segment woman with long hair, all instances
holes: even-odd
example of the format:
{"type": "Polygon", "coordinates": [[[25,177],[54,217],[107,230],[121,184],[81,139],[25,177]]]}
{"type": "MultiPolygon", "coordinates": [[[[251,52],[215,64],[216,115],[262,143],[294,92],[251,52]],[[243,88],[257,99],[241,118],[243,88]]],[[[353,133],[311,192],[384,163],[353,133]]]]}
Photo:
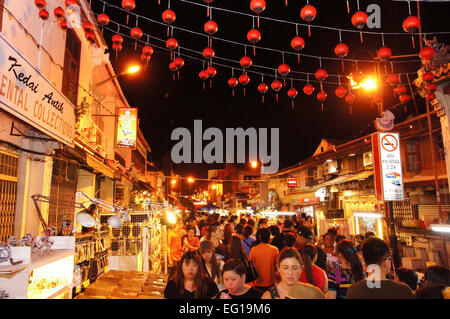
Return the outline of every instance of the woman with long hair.
{"type": "Polygon", "coordinates": [[[215,282],[219,289],[219,290],[223,290],[223,279],[221,274],[224,263],[222,260],[217,260],[214,252],[214,248],[212,242],[207,240],[200,243],[199,251],[201,255],[203,265],[205,270],[211,279],[215,282]]]}
{"type": "Polygon", "coordinates": [[[347,290],[350,285],[359,281],[366,277],[361,260],[360,259],[356,248],[350,240],[342,240],[336,244],[336,254],[343,269],[336,269],[329,274],[328,284],[329,288],[327,298],[332,299],[346,299],[347,290]]]}
{"type": "Polygon", "coordinates": [[[281,280],[263,294],[262,299],[324,299],[325,297],[321,290],[314,286],[306,283],[299,282],[302,272],[302,259],[297,249],[287,247],[282,250],[277,261],[277,267],[280,274],[281,280]]]}
{"type": "Polygon", "coordinates": [[[164,293],[164,297],[167,299],[209,299],[215,296],[219,290],[217,286],[212,279],[207,276],[203,268],[201,258],[197,252],[187,251],[182,257],[178,268],[174,276],[167,284],[164,293]]]}
{"type": "Polygon", "coordinates": [[[248,225],[244,227],[242,239],[242,245],[244,249],[247,256],[249,256],[249,255],[252,245],[256,240],[256,238],[252,236],[254,229],[252,226],[248,225]]]}
{"type": "Polygon", "coordinates": [[[246,253],[242,245],[241,240],[238,236],[232,236],[230,243],[228,247],[228,252],[227,259],[231,259],[232,258],[240,260],[244,265],[246,262],[246,253]]]}
{"type": "Polygon", "coordinates": [[[302,282],[311,284],[319,288],[325,295],[328,291],[328,279],[326,274],[324,270],[314,264],[317,259],[317,248],[312,244],[306,244],[301,248],[301,253],[303,264],[303,271],[301,275],[300,280],[302,282]]]}
{"type": "Polygon", "coordinates": [[[229,245],[233,233],[233,229],[231,224],[229,223],[227,223],[224,228],[223,233],[223,244],[227,246],[229,245]]]}
{"type": "Polygon", "coordinates": [[[244,264],[240,260],[231,258],[227,260],[223,268],[222,276],[223,275],[225,289],[221,291],[217,294],[216,299],[260,299],[263,293],[262,291],[245,283],[246,281],[246,270],[244,264]]]}

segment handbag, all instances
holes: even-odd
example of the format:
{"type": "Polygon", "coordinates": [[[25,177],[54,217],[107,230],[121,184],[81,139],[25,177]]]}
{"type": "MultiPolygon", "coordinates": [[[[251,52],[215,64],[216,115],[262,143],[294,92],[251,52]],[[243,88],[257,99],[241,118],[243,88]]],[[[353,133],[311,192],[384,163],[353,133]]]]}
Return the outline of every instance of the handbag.
{"type": "Polygon", "coordinates": [[[244,252],[244,257],[246,265],[246,283],[252,282],[256,280],[259,276],[259,274],[255,265],[253,261],[249,260],[248,259],[246,254],[244,252]]]}

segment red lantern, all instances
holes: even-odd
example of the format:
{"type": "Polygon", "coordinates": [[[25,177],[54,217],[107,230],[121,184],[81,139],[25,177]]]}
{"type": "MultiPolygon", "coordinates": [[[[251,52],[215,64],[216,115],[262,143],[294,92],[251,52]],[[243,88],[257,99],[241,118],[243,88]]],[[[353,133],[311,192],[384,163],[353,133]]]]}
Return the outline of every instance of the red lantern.
{"type": "Polygon", "coordinates": [[[217,70],[212,66],[209,66],[205,71],[210,78],[212,78],[217,74],[217,70]]]}
{"type": "Polygon", "coordinates": [[[114,43],[113,43],[112,47],[113,49],[116,53],[116,60],[117,58],[118,51],[119,52],[121,51],[123,47],[122,48],[122,43],[116,42],[114,43]]]}
{"type": "Polygon", "coordinates": [[[417,17],[413,16],[408,16],[403,22],[402,26],[405,32],[410,33],[411,35],[412,43],[414,49],[415,47],[414,38],[413,34],[419,30],[420,25],[420,21],[417,17]]]}
{"type": "Polygon", "coordinates": [[[345,101],[348,105],[349,103],[349,113],[352,114],[352,108],[351,106],[354,102],[356,98],[353,94],[350,93],[345,96],[345,101]]]}
{"type": "Polygon", "coordinates": [[[78,6],[78,1],[76,0],[66,0],[65,3],[66,7],[74,6],[78,6]]]}
{"type": "Polygon", "coordinates": [[[60,20],[64,18],[65,16],[65,12],[63,8],[59,7],[58,7],[54,9],[54,14],[57,20],[60,20]]]}
{"type": "Polygon", "coordinates": [[[114,36],[113,34],[112,40],[113,44],[122,44],[123,42],[123,37],[119,34],[115,34],[114,36]]]}
{"type": "Polygon", "coordinates": [[[335,89],[335,95],[340,98],[343,98],[345,96],[346,92],[346,88],[342,86],[340,86],[335,89]]]}
{"type": "Polygon", "coordinates": [[[166,46],[169,50],[173,51],[174,50],[178,47],[178,43],[176,39],[174,38],[169,38],[166,42],[166,46]]]}
{"type": "Polygon", "coordinates": [[[86,39],[91,43],[95,43],[95,34],[92,32],[86,32],[85,35],[86,39]]]}
{"type": "Polygon", "coordinates": [[[433,48],[429,47],[425,47],[420,51],[419,55],[421,59],[427,62],[428,62],[432,59],[435,54],[435,50],[433,48]]]}
{"type": "Polygon", "coordinates": [[[199,76],[200,78],[203,82],[203,89],[205,89],[205,82],[209,77],[205,70],[201,70],[199,73],[199,76]]]}
{"type": "Polygon", "coordinates": [[[349,52],[349,48],[346,44],[341,42],[342,43],[337,44],[335,47],[334,51],[336,55],[340,58],[344,58],[349,52]]]}
{"type": "Polygon", "coordinates": [[[422,75],[422,80],[428,83],[432,82],[434,80],[435,76],[432,72],[427,72],[422,75]]]}
{"type": "MultiPolygon", "coordinates": [[[[358,11],[352,16],[351,20],[352,24],[357,28],[361,30],[363,28],[366,26],[368,20],[368,16],[366,12],[362,11],[358,11]]],[[[360,30],[360,35],[361,43],[363,42],[362,32],[360,30]]]]}
{"type": "MultiPolygon", "coordinates": [[[[305,5],[301,10],[300,15],[303,20],[309,23],[314,20],[317,14],[317,11],[315,7],[311,5],[305,5]]],[[[311,36],[310,27],[308,24],[308,30],[309,36],[311,36]]]]}
{"type": "Polygon", "coordinates": [[[213,49],[211,48],[205,48],[203,51],[203,55],[205,59],[209,60],[213,58],[215,55],[215,53],[213,49]]]}
{"type": "Polygon", "coordinates": [[[39,12],[39,17],[43,20],[47,20],[49,18],[49,14],[47,10],[45,9],[41,9],[39,12]]]}
{"type": "Polygon", "coordinates": [[[178,71],[178,68],[174,62],[175,61],[170,62],[169,67],[169,68],[173,73],[173,80],[175,80],[175,72],[178,71]]]}
{"type": "Polygon", "coordinates": [[[380,60],[384,60],[385,61],[391,58],[392,54],[392,50],[388,47],[381,47],[377,52],[377,56],[380,60]]]}
{"type": "Polygon", "coordinates": [[[134,27],[136,28],[133,28],[130,32],[131,37],[136,40],[139,40],[143,35],[143,31],[138,27],[134,27]]]}
{"type": "Polygon", "coordinates": [[[85,33],[92,32],[94,31],[94,27],[93,24],[88,21],[87,21],[83,24],[83,28],[85,32],[85,33]]]}
{"type": "Polygon", "coordinates": [[[285,77],[286,76],[290,73],[290,69],[289,65],[285,64],[281,64],[278,68],[278,72],[281,76],[285,77]]]}
{"type": "Polygon", "coordinates": [[[400,80],[399,76],[397,75],[399,74],[392,74],[388,76],[386,82],[387,80],[387,83],[391,86],[397,86],[399,84],[400,80]]]}
{"type": "Polygon", "coordinates": [[[352,78],[355,83],[359,85],[360,85],[364,78],[364,76],[362,72],[358,72],[354,74],[352,74],[352,78]]]}
{"type": "Polygon", "coordinates": [[[246,74],[242,74],[239,78],[239,82],[243,87],[244,85],[243,92],[244,97],[245,95],[245,87],[250,81],[250,79],[248,75],[246,74]]]}
{"type": "Polygon", "coordinates": [[[426,95],[426,99],[429,101],[431,101],[437,98],[436,97],[436,96],[434,92],[431,92],[426,95]]]}
{"type": "MultiPolygon", "coordinates": [[[[122,3],[122,8],[129,13],[130,12],[135,9],[135,7],[136,5],[134,0],[123,0],[122,3]]],[[[129,20],[129,14],[127,14],[127,19],[126,23],[128,24],[129,20]]]]}
{"type": "Polygon", "coordinates": [[[249,68],[252,64],[252,61],[250,57],[246,56],[245,56],[240,59],[240,65],[245,69],[249,68]]]}
{"type": "Polygon", "coordinates": [[[35,0],[35,4],[38,9],[42,9],[46,7],[46,0],[35,0]]]}
{"type": "Polygon", "coordinates": [[[395,89],[395,93],[400,96],[407,93],[407,91],[408,91],[406,86],[404,85],[400,85],[395,89]]]}
{"type": "Polygon", "coordinates": [[[232,88],[232,96],[234,96],[234,88],[238,85],[238,81],[235,77],[231,77],[228,81],[228,85],[232,88]]]}
{"type": "Polygon", "coordinates": [[[314,86],[313,86],[310,84],[306,84],[303,89],[303,92],[307,95],[311,95],[314,91],[314,86]]]}
{"type": "Polygon", "coordinates": [[[327,95],[323,90],[319,92],[316,97],[319,102],[321,102],[321,109],[323,112],[323,101],[324,103],[327,97],[327,95]]]}
{"type": "Polygon", "coordinates": [[[97,20],[99,25],[104,26],[108,25],[110,21],[110,19],[108,15],[104,13],[98,15],[97,20]]]}
{"type": "Polygon", "coordinates": [[[427,92],[432,92],[436,91],[437,87],[438,86],[434,83],[428,83],[427,82],[426,87],[427,92]]]}
{"type": "Polygon", "coordinates": [[[264,94],[268,91],[268,87],[265,83],[261,83],[259,84],[257,89],[260,94],[262,94],[262,103],[264,103],[264,94]]]}
{"type": "Polygon", "coordinates": [[[292,109],[294,106],[294,100],[298,94],[298,91],[294,88],[290,88],[292,89],[289,89],[287,93],[288,97],[292,99],[292,109]]]}
{"type": "Polygon", "coordinates": [[[64,19],[65,20],[61,20],[59,26],[60,24],[60,28],[64,31],[67,31],[69,28],[67,21],[64,19]]]}
{"type": "Polygon", "coordinates": [[[409,101],[412,98],[407,94],[403,94],[399,96],[400,102],[403,104],[409,101]]]}
{"type": "Polygon", "coordinates": [[[259,14],[261,13],[265,10],[266,4],[265,0],[251,0],[250,5],[250,9],[255,13],[258,15],[257,22],[257,26],[259,29],[259,14]]]}
{"type": "MultiPolygon", "coordinates": [[[[247,33],[247,37],[248,41],[252,43],[254,45],[261,39],[261,35],[260,31],[256,29],[252,29],[247,33]]],[[[253,48],[253,54],[256,55],[255,49],[255,45],[253,48]]]]}
{"type": "Polygon", "coordinates": [[[141,54],[140,59],[141,57],[141,61],[148,64],[149,60],[150,61],[151,58],[152,57],[144,54],[141,54]]]}
{"type": "Polygon", "coordinates": [[[316,79],[320,81],[321,82],[327,79],[328,75],[327,71],[323,69],[320,69],[316,71],[315,75],[316,79]]]}
{"type": "MultiPolygon", "coordinates": [[[[305,41],[302,37],[296,36],[291,41],[291,45],[292,49],[298,52],[299,52],[303,49],[305,45],[305,41]]],[[[300,63],[300,56],[298,53],[298,63],[300,63]]]]}
{"type": "Polygon", "coordinates": [[[162,14],[162,19],[165,23],[169,24],[173,23],[176,19],[176,15],[174,11],[170,9],[166,9],[162,14]]]}
{"type": "Polygon", "coordinates": [[[373,98],[373,102],[376,104],[380,104],[382,101],[382,97],[379,95],[375,95],[373,98]]]}
{"type": "Polygon", "coordinates": [[[178,69],[182,68],[184,66],[185,62],[183,58],[179,57],[175,58],[173,62],[177,68],[178,69]]]}
{"type": "Polygon", "coordinates": [[[211,36],[215,34],[218,30],[218,25],[212,20],[210,20],[205,23],[204,28],[205,33],[206,33],[211,36]]]}
{"type": "Polygon", "coordinates": [[[278,93],[281,89],[283,86],[283,85],[279,80],[275,80],[271,83],[271,87],[276,93],[276,100],[278,103],[278,93]]]}
{"type": "Polygon", "coordinates": [[[143,54],[146,56],[149,57],[153,54],[154,51],[152,47],[150,46],[145,46],[144,48],[143,46],[142,53],[143,54]]]}

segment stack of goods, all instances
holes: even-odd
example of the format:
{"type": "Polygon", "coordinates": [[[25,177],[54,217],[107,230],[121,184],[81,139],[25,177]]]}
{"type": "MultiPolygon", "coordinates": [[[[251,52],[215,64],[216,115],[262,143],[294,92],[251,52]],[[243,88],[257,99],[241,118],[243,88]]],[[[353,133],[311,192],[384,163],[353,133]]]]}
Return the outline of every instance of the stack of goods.
{"type": "Polygon", "coordinates": [[[83,292],[76,297],[78,299],[162,299],[165,287],[167,283],[167,276],[135,271],[128,272],[112,270],[98,279],[83,292]]]}

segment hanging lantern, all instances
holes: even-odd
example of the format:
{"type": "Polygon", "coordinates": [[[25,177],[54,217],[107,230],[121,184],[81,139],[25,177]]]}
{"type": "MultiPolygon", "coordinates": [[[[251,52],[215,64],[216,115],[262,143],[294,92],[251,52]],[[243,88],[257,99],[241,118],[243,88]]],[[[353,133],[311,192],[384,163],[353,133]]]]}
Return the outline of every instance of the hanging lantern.
{"type": "Polygon", "coordinates": [[[262,82],[262,83],[259,84],[257,89],[260,94],[262,94],[262,103],[264,103],[264,94],[268,91],[268,87],[267,84],[266,84],[262,82]]]}
{"type": "Polygon", "coordinates": [[[410,102],[411,97],[407,94],[402,94],[404,95],[400,95],[399,98],[400,102],[404,105],[404,109],[405,113],[409,113],[407,111],[407,106],[406,104],[409,100],[410,102]]]}
{"type": "Polygon", "coordinates": [[[351,115],[352,113],[352,109],[351,105],[355,102],[356,97],[352,94],[350,93],[345,96],[345,101],[349,106],[349,111],[351,115]]]}
{"type": "Polygon", "coordinates": [[[112,42],[114,43],[121,44],[123,43],[123,37],[119,34],[115,34],[112,38],[112,42]]]}
{"type": "Polygon", "coordinates": [[[173,23],[176,19],[176,15],[174,11],[170,9],[166,9],[162,14],[162,19],[165,23],[169,24],[173,23]]]}
{"type": "Polygon", "coordinates": [[[91,43],[95,43],[95,36],[94,32],[86,32],[85,35],[86,39],[91,43]]]}
{"type": "Polygon", "coordinates": [[[38,9],[42,9],[46,7],[46,0],[35,0],[35,4],[38,9]]]}
{"type": "Polygon", "coordinates": [[[210,20],[205,23],[204,28],[205,33],[206,33],[211,36],[215,34],[218,30],[218,25],[212,20],[210,20]]]}
{"type": "Polygon", "coordinates": [[[428,83],[432,82],[434,80],[435,76],[432,72],[427,72],[422,75],[422,80],[428,83]]]}
{"type": "Polygon", "coordinates": [[[179,57],[175,58],[173,62],[177,68],[177,69],[181,69],[184,66],[185,62],[183,58],[179,57]]]}
{"type": "Polygon", "coordinates": [[[386,82],[387,80],[387,83],[391,86],[397,86],[399,84],[400,80],[400,79],[398,74],[392,74],[388,76],[386,82]]]}
{"type": "MultiPolygon", "coordinates": [[[[308,24],[314,20],[317,14],[317,11],[315,7],[311,5],[306,5],[301,9],[300,14],[301,18],[308,23],[308,24]]],[[[311,36],[310,25],[308,25],[308,32],[310,38],[311,36]]]]}
{"type": "Polygon", "coordinates": [[[136,40],[135,43],[135,51],[137,48],[137,42],[143,35],[143,31],[138,27],[134,27],[130,32],[131,37],[136,40]]]}
{"type": "Polygon", "coordinates": [[[244,85],[243,92],[244,97],[245,95],[245,87],[250,81],[250,77],[246,74],[242,74],[239,78],[239,82],[243,87],[244,85]]]}
{"type": "Polygon", "coordinates": [[[86,33],[90,32],[94,32],[94,27],[92,23],[88,21],[86,21],[83,25],[84,32],[86,33]]]}
{"type": "Polygon", "coordinates": [[[169,50],[173,51],[174,50],[178,47],[178,43],[176,39],[174,38],[169,38],[166,42],[166,46],[169,50]]]}
{"type": "Polygon", "coordinates": [[[407,93],[408,91],[406,86],[404,85],[400,85],[395,89],[395,93],[400,96],[407,93]]]}
{"type": "Polygon", "coordinates": [[[341,42],[342,43],[337,44],[335,47],[334,51],[337,56],[342,59],[343,58],[349,53],[349,48],[346,44],[341,42]]]}
{"type": "Polygon", "coordinates": [[[107,14],[103,13],[102,13],[98,15],[97,20],[99,25],[103,26],[107,26],[109,24],[110,20],[109,16],[107,14]]]}
{"type": "Polygon", "coordinates": [[[250,5],[250,9],[255,13],[258,15],[257,22],[257,26],[259,29],[259,14],[261,13],[265,10],[266,4],[265,0],[251,0],[250,5]]]}
{"type": "Polygon", "coordinates": [[[169,63],[169,68],[173,73],[173,80],[175,80],[175,72],[179,71],[178,70],[178,68],[174,62],[175,61],[173,61],[169,63]]]}
{"type": "Polygon", "coordinates": [[[320,69],[316,71],[315,76],[317,80],[321,82],[327,79],[328,75],[327,71],[323,69],[320,69]]]}
{"type": "Polygon", "coordinates": [[[39,17],[43,20],[47,20],[49,17],[49,12],[45,9],[41,9],[39,12],[39,17]]]}
{"type": "Polygon", "coordinates": [[[425,47],[420,51],[419,55],[423,62],[426,62],[423,64],[429,63],[435,54],[435,50],[433,48],[429,47],[425,47]]]}
{"type": "Polygon", "coordinates": [[[145,63],[147,63],[151,60],[151,56],[147,55],[146,55],[142,53],[140,57],[141,61],[145,63]]]}
{"type": "MultiPolygon", "coordinates": [[[[363,28],[366,26],[368,20],[368,16],[366,12],[362,11],[358,11],[352,16],[351,20],[352,24],[357,28],[361,30],[363,28]]],[[[363,40],[362,33],[360,30],[360,35],[361,43],[363,43],[363,40]]]]}
{"type": "Polygon", "coordinates": [[[271,87],[276,93],[276,100],[278,103],[278,92],[282,89],[283,85],[279,80],[275,80],[271,83],[271,87]]]}
{"type": "Polygon", "coordinates": [[[431,101],[437,98],[436,97],[436,96],[434,92],[431,92],[426,95],[426,99],[429,101],[431,101]]]}
{"type": "Polygon", "coordinates": [[[122,3],[122,8],[128,13],[127,16],[127,23],[126,21],[127,25],[129,21],[129,12],[130,12],[135,9],[135,7],[136,5],[134,0],[123,0],[122,3]]]}
{"type": "Polygon", "coordinates": [[[294,100],[298,94],[298,91],[294,88],[290,88],[292,89],[289,89],[287,93],[288,97],[292,100],[292,108],[294,108],[294,100]]]}
{"type": "Polygon", "coordinates": [[[437,90],[437,85],[434,83],[428,83],[427,82],[426,87],[427,92],[433,92],[437,90]]]}
{"type": "Polygon", "coordinates": [[[281,64],[278,68],[278,72],[281,76],[285,77],[286,76],[290,73],[290,69],[289,65],[285,64],[281,64]]]}
{"type": "Polygon", "coordinates": [[[78,6],[78,1],[76,0],[65,0],[65,3],[66,7],[74,6],[78,6]]]}
{"type": "Polygon", "coordinates": [[[64,31],[67,31],[69,28],[67,21],[64,19],[65,20],[61,20],[59,24],[60,28],[64,31]]]}
{"type": "Polygon", "coordinates": [[[306,84],[303,88],[303,92],[307,95],[311,95],[314,91],[314,86],[310,84],[306,84]]]}
{"type": "MultiPolygon", "coordinates": [[[[256,29],[252,29],[247,33],[247,37],[248,41],[252,43],[254,45],[261,39],[261,35],[260,31],[256,29]]],[[[256,55],[255,46],[253,46],[253,54],[256,55]]]]}
{"type": "Polygon", "coordinates": [[[238,84],[239,83],[237,79],[235,77],[231,77],[228,81],[228,85],[232,88],[232,96],[234,96],[234,89],[238,84]]]}
{"type": "Polygon", "coordinates": [[[113,49],[116,53],[116,60],[117,58],[118,51],[119,52],[121,51],[123,47],[122,48],[122,43],[116,42],[114,42],[112,46],[113,49]]]}
{"type": "Polygon", "coordinates": [[[321,103],[321,109],[323,112],[323,104],[327,98],[327,94],[322,90],[323,91],[318,92],[317,97],[316,95],[317,100],[321,103]]]}
{"type": "MultiPolygon", "coordinates": [[[[296,36],[291,41],[291,48],[299,53],[304,47],[305,45],[305,41],[302,37],[296,36]]],[[[297,54],[298,58],[298,63],[300,63],[300,54],[297,54]]]]}
{"type": "Polygon", "coordinates": [[[391,58],[392,54],[392,50],[388,47],[381,47],[377,52],[377,57],[381,60],[386,61],[391,58]]]}
{"type": "Polygon", "coordinates": [[[147,45],[148,46],[144,46],[142,50],[142,54],[143,54],[148,57],[149,57],[154,54],[153,53],[154,51],[152,47],[147,45]]]}
{"type": "Polygon", "coordinates": [[[413,34],[417,32],[419,29],[420,25],[420,21],[417,17],[413,16],[408,16],[403,22],[402,26],[405,32],[410,33],[411,35],[412,43],[414,49],[415,47],[414,38],[413,34]]]}
{"type": "Polygon", "coordinates": [[[207,73],[208,77],[213,78],[217,73],[217,71],[213,66],[209,66],[205,71],[207,73]]]}
{"type": "Polygon", "coordinates": [[[246,56],[245,56],[240,59],[240,65],[245,69],[250,68],[248,67],[252,66],[252,61],[250,57],[246,56]]]}
{"type": "Polygon", "coordinates": [[[54,9],[54,15],[57,20],[62,20],[65,16],[65,12],[63,8],[59,7],[58,7],[54,9]]]}
{"type": "Polygon", "coordinates": [[[211,48],[205,48],[203,51],[203,57],[207,60],[211,60],[215,55],[215,53],[213,49],[211,48]]]}
{"type": "Polygon", "coordinates": [[[205,82],[209,77],[205,70],[201,70],[199,73],[199,76],[200,78],[203,82],[203,89],[205,89],[205,82]]]}
{"type": "Polygon", "coordinates": [[[340,86],[335,89],[335,95],[340,98],[342,98],[346,95],[346,91],[347,92],[345,87],[344,86],[340,86]]]}

